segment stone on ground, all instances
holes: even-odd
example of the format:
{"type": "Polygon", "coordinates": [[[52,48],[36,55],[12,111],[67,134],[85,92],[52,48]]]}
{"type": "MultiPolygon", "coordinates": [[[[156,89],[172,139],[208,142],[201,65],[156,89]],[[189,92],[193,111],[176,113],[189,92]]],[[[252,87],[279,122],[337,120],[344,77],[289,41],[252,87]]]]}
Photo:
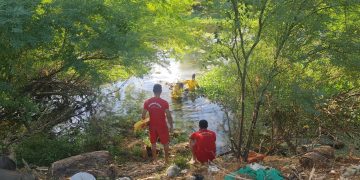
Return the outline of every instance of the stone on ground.
{"type": "Polygon", "coordinates": [[[322,167],[326,167],[330,165],[331,165],[331,159],[332,161],[335,157],[335,152],[333,148],[329,146],[321,146],[317,148],[314,148],[312,151],[305,154],[300,157],[299,161],[302,167],[308,168],[317,167],[317,168],[322,167]]]}
{"type": "Polygon", "coordinates": [[[50,172],[50,176],[55,179],[59,179],[67,177],[70,177],[75,174],[79,172],[85,172],[89,173],[93,175],[97,178],[102,177],[106,177],[115,178],[116,172],[112,164],[113,162],[110,153],[107,151],[95,151],[74,156],[54,162],[49,170],[50,172]]]}
{"type": "Polygon", "coordinates": [[[167,172],[167,176],[170,177],[174,177],[178,175],[180,171],[180,168],[176,165],[170,165],[172,166],[168,167],[167,171],[165,172],[167,172]]]}

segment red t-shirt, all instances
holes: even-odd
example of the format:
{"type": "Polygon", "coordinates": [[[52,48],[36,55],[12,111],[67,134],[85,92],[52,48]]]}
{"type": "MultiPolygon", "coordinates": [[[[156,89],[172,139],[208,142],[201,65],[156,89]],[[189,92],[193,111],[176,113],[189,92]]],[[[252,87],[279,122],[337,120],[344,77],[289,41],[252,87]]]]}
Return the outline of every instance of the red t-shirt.
{"type": "Polygon", "coordinates": [[[205,129],[201,129],[198,131],[193,133],[190,137],[190,139],[195,140],[195,142],[194,149],[197,160],[201,162],[202,163],[206,162],[211,161],[214,159],[215,159],[216,153],[216,146],[215,142],[216,140],[216,136],[215,132],[205,129]]]}
{"type": "Polygon", "coordinates": [[[167,129],[166,117],[165,112],[166,109],[169,109],[169,105],[168,102],[160,98],[156,97],[152,97],[144,102],[144,106],[143,108],[147,110],[149,113],[150,118],[149,125],[150,129],[157,128],[165,128],[167,129]]]}

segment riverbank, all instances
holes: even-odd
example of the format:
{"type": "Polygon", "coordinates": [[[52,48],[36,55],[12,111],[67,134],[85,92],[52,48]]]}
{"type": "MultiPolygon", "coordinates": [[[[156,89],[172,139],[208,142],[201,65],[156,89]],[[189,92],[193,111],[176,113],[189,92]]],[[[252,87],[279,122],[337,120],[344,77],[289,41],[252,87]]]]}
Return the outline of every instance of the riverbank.
{"type": "MultiPolygon", "coordinates": [[[[188,156],[181,154],[188,150],[186,143],[180,143],[171,147],[171,164],[166,165],[161,157],[158,162],[154,163],[145,158],[137,161],[129,161],[118,164],[118,163],[111,164],[116,173],[115,179],[121,180],[125,180],[125,176],[131,179],[151,180],[156,179],[208,179],[222,179],[229,174],[242,168],[246,167],[247,163],[240,161],[231,154],[224,155],[215,159],[211,166],[198,164],[192,164],[176,161],[181,157],[189,161],[188,156]],[[168,176],[169,168],[175,165],[181,168],[170,177],[168,176]]],[[[351,170],[352,165],[360,163],[360,158],[352,157],[348,155],[338,156],[332,160],[329,166],[309,168],[302,167],[299,156],[284,157],[284,156],[275,155],[273,156],[267,156],[261,161],[254,165],[256,166],[263,166],[276,169],[280,171],[282,176],[287,179],[338,179],[342,177],[350,179],[360,179],[359,173],[360,171],[355,169],[353,174],[349,174],[351,170]]],[[[44,169],[37,168],[37,174],[40,175],[40,179],[50,179],[48,172],[44,173],[44,169]]],[[[237,179],[252,179],[251,177],[244,175],[236,175],[237,179]]]]}

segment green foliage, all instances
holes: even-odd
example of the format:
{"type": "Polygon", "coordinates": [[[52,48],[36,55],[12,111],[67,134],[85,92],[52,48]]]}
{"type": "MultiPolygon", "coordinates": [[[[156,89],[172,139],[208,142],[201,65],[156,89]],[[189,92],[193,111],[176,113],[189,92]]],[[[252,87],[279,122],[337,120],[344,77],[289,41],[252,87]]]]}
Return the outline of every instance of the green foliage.
{"type": "Polygon", "coordinates": [[[187,157],[180,156],[176,156],[176,157],[173,162],[179,167],[182,169],[187,169],[189,168],[188,159],[187,157]]]}
{"type": "Polygon", "coordinates": [[[238,91],[234,87],[234,83],[238,83],[236,81],[236,76],[234,70],[235,69],[220,67],[215,67],[210,71],[206,73],[201,77],[200,76],[199,81],[201,84],[203,89],[208,97],[209,98],[217,102],[222,102],[225,104],[224,105],[228,103],[232,105],[235,105],[231,103],[237,99],[228,98],[230,97],[235,96],[238,91]]]}
{"type": "MultiPolygon", "coordinates": [[[[75,101],[80,98],[75,96],[82,96],[84,104],[92,98],[94,87],[109,81],[127,77],[134,74],[142,74],[148,70],[148,62],[143,57],[151,57],[154,51],[144,44],[129,24],[138,22],[136,18],[130,19],[129,13],[125,11],[130,3],[118,2],[116,6],[110,6],[111,1],[94,0],[90,1],[19,1],[2,1],[0,8],[1,37],[3,40],[0,44],[2,50],[0,54],[0,109],[0,119],[19,121],[19,123],[28,123],[39,120],[39,124],[49,124],[50,127],[43,127],[47,131],[57,124],[68,120],[74,115],[77,108],[84,105],[75,101]],[[62,119],[51,123],[42,122],[61,114],[63,115],[62,119]],[[125,73],[114,75],[113,70],[125,73]],[[129,53],[137,51],[136,55],[129,53]],[[69,113],[68,107],[73,110],[69,113]],[[141,48],[142,53],[137,53],[141,48]]],[[[42,127],[35,124],[33,128],[42,127]]]]}
{"type": "MultiPolygon", "coordinates": [[[[15,136],[30,136],[32,132],[49,132],[57,125],[76,117],[82,120],[84,112],[89,112],[95,105],[116,106],[109,98],[99,97],[99,85],[128,78],[133,75],[140,76],[148,72],[152,63],[162,63],[161,53],[175,55],[191,52],[205,55],[201,62],[205,67],[211,67],[200,80],[201,85],[209,98],[219,103],[233,115],[230,129],[237,130],[239,120],[242,116],[241,101],[245,100],[245,130],[249,127],[257,101],[264,108],[259,110],[260,125],[267,125],[278,121],[283,129],[283,136],[290,136],[304,132],[305,125],[314,134],[319,127],[357,130],[357,128],[346,128],[353,123],[357,124],[359,120],[357,93],[360,85],[359,66],[359,18],[360,4],[357,0],[301,1],[247,1],[225,1],[221,0],[207,1],[177,0],[169,1],[147,0],[37,0],[29,1],[9,0],[0,2],[0,91],[0,118],[15,136]],[[246,94],[245,98],[241,98],[241,93],[246,94]],[[16,122],[15,126],[7,121],[16,122]],[[234,12],[234,4],[238,14],[234,12]]],[[[82,151],[107,149],[118,155],[125,152],[117,146],[122,143],[122,134],[128,133],[141,111],[138,103],[143,100],[143,94],[128,94],[122,103],[125,107],[118,112],[106,111],[109,117],[93,118],[86,126],[84,131],[79,131],[75,141],[82,151]],[[127,114],[127,118],[116,116],[119,114],[127,114]],[[134,96],[139,96],[138,101],[134,101],[134,96]]],[[[12,142],[6,142],[8,131],[1,131],[0,136],[5,138],[0,145],[6,147],[12,142]]],[[[176,141],[183,141],[184,137],[180,136],[176,141]]],[[[131,86],[125,91],[132,91],[131,86]]]]}
{"type": "MultiPolygon", "coordinates": [[[[320,127],[340,131],[346,127],[353,130],[358,128],[349,128],[350,124],[342,123],[342,119],[351,117],[350,123],[356,121],[359,116],[349,107],[356,107],[357,95],[352,96],[350,103],[344,103],[338,100],[335,107],[343,107],[336,114],[330,113],[334,117],[329,120],[329,115],[322,109],[325,102],[334,100],[336,96],[350,91],[354,94],[359,91],[358,45],[359,33],[354,28],[359,25],[359,1],[330,1],[322,2],[315,1],[221,1],[199,2],[198,6],[203,6],[202,16],[215,18],[210,24],[217,27],[212,31],[214,40],[204,44],[204,48],[209,50],[206,59],[202,60],[205,66],[213,65],[200,81],[208,97],[222,105],[224,109],[230,112],[230,130],[234,131],[231,138],[235,139],[239,138],[239,120],[242,114],[241,94],[245,93],[245,130],[249,129],[250,121],[255,122],[256,128],[256,142],[261,137],[260,130],[271,136],[294,137],[301,135],[314,135],[320,127]],[[258,122],[253,119],[255,112],[259,112],[258,122]],[[258,101],[263,109],[255,109],[258,101]],[[270,134],[275,129],[279,129],[278,134],[270,134]],[[233,5],[238,5],[235,7],[240,14],[235,13],[233,5]],[[243,93],[240,87],[246,83],[243,93]],[[344,126],[337,126],[338,122],[344,126]],[[349,104],[346,108],[342,105],[349,104]],[[235,18],[239,16],[239,22],[235,18]],[[242,81],[243,76],[246,82],[242,81]]],[[[250,132],[244,136],[252,136],[250,132]]]]}
{"type": "Polygon", "coordinates": [[[171,139],[171,143],[176,144],[180,143],[187,142],[189,141],[189,137],[188,133],[184,132],[183,132],[179,134],[178,134],[171,139]]]}
{"type": "Polygon", "coordinates": [[[130,117],[116,117],[108,116],[101,119],[97,119],[95,118],[91,119],[89,123],[84,127],[84,131],[79,133],[76,140],[79,144],[83,152],[95,151],[98,150],[111,149],[114,147],[120,147],[123,143],[124,135],[132,132],[132,123],[127,120],[130,117]]]}
{"type": "Polygon", "coordinates": [[[142,158],[143,152],[143,147],[141,146],[135,146],[131,148],[130,151],[132,156],[136,158],[142,158]]]}
{"type": "Polygon", "coordinates": [[[116,147],[112,146],[107,149],[111,154],[115,161],[116,162],[120,164],[123,163],[129,162],[129,159],[131,156],[130,152],[126,149],[120,148],[121,147],[116,147]]]}
{"type": "Polygon", "coordinates": [[[15,149],[17,159],[19,164],[23,164],[22,163],[21,159],[24,159],[26,162],[40,166],[48,166],[52,163],[56,161],[79,153],[79,147],[67,138],[57,137],[59,138],[52,138],[47,135],[43,134],[38,134],[26,139],[18,145],[15,149]]]}
{"type": "MultiPolygon", "coordinates": [[[[189,43],[194,44],[198,42],[192,38],[195,28],[189,28],[192,1],[152,1],[138,0],[134,1],[120,0],[91,0],[87,1],[79,0],[44,0],[26,1],[10,0],[0,2],[0,46],[1,50],[0,55],[0,120],[6,120],[15,121],[21,125],[26,125],[26,130],[49,132],[55,126],[76,117],[82,120],[84,109],[89,110],[94,108],[97,100],[99,86],[113,81],[124,80],[132,76],[140,76],[149,71],[152,63],[161,63],[158,51],[166,50],[175,54],[189,50],[189,43]]],[[[99,141],[94,137],[93,141],[99,141]]]]}

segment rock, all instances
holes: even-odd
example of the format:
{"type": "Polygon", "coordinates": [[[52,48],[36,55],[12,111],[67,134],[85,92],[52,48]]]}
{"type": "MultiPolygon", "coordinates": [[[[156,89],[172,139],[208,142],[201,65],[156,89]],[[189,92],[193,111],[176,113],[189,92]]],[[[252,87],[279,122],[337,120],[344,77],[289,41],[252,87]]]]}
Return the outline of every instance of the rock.
{"type": "Polygon", "coordinates": [[[333,137],[328,135],[321,135],[319,139],[319,143],[322,145],[327,145],[335,148],[336,149],[340,149],[344,147],[346,145],[343,142],[339,141],[333,137]]]}
{"type": "Polygon", "coordinates": [[[34,175],[26,173],[21,173],[16,171],[3,169],[0,169],[0,179],[3,180],[33,180],[37,179],[34,175]]]}
{"type": "Polygon", "coordinates": [[[334,159],[335,155],[334,156],[335,152],[334,149],[329,146],[322,146],[315,148],[310,152],[306,153],[307,154],[302,155],[299,161],[302,166],[303,167],[307,168],[318,167],[326,167],[330,165],[330,163],[329,163],[331,159],[334,159]]]}
{"type": "Polygon", "coordinates": [[[34,180],[37,178],[33,175],[28,173],[24,173],[18,172],[16,170],[16,164],[13,160],[6,156],[0,156],[0,179],[9,180],[34,180]]]}
{"type": "Polygon", "coordinates": [[[343,173],[342,172],[342,177],[346,177],[345,178],[357,175],[360,175],[360,165],[357,166],[353,165],[345,169],[343,173]]]}
{"type": "Polygon", "coordinates": [[[204,176],[199,174],[193,174],[195,175],[190,175],[185,178],[187,180],[204,180],[204,176]]]}
{"type": "Polygon", "coordinates": [[[16,164],[13,160],[6,156],[0,156],[0,169],[11,170],[16,170],[16,164]]]}
{"type": "Polygon", "coordinates": [[[299,154],[303,154],[307,152],[307,147],[305,146],[298,146],[296,149],[296,153],[299,154]]]}
{"type": "Polygon", "coordinates": [[[189,180],[196,180],[196,177],[191,175],[189,176],[188,176],[184,179],[189,180]]]}
{"type": "Polygon", "coordinates": [[[170,177],[174,177],[178,175],[180,171],[180,168],[176,165],[172,165],[165,171],[167,172],[167,176],[170,177]]]}
{"type": "Polygon", "coordinates": [[[91,174],[84,172],[80,172],[78,173],[77,173],[69,178],[71,179],[69,180],[96,180],[94,176],[91,174]]]}
{"type": "Polygon", "coordinates": [[[299,161],[302,167],[308,168],[317,167],[321,167],[326,166],[327,163],[328,165],[328,159],[320,154],[319,154],[315,152],[310,152],[305,154],[300,158],[300,160],[299,161]]]}
{"type": "Polygon", "coordinates": [[[55,179],[60,179],[65,177],[69,177],[79,172],[85,172],[89,173],[93,175],[97,178],[102,177],[106,177],[115,178],[116,174],[115,168],[112,164],[112,159],[110,153],[107,151],[96,151],[94,152],[86,153],[74,156],[54,162],[49,170],[49,174],[55,179]]]}
{"type": "Polygon", "coordinates": [[[333,148],[329,146],[322,146],[315,148],[311,151],[316,152],[324,156],[329,159],[334,159],[335,157],[335,152],[334,148],[333,148]]]}

